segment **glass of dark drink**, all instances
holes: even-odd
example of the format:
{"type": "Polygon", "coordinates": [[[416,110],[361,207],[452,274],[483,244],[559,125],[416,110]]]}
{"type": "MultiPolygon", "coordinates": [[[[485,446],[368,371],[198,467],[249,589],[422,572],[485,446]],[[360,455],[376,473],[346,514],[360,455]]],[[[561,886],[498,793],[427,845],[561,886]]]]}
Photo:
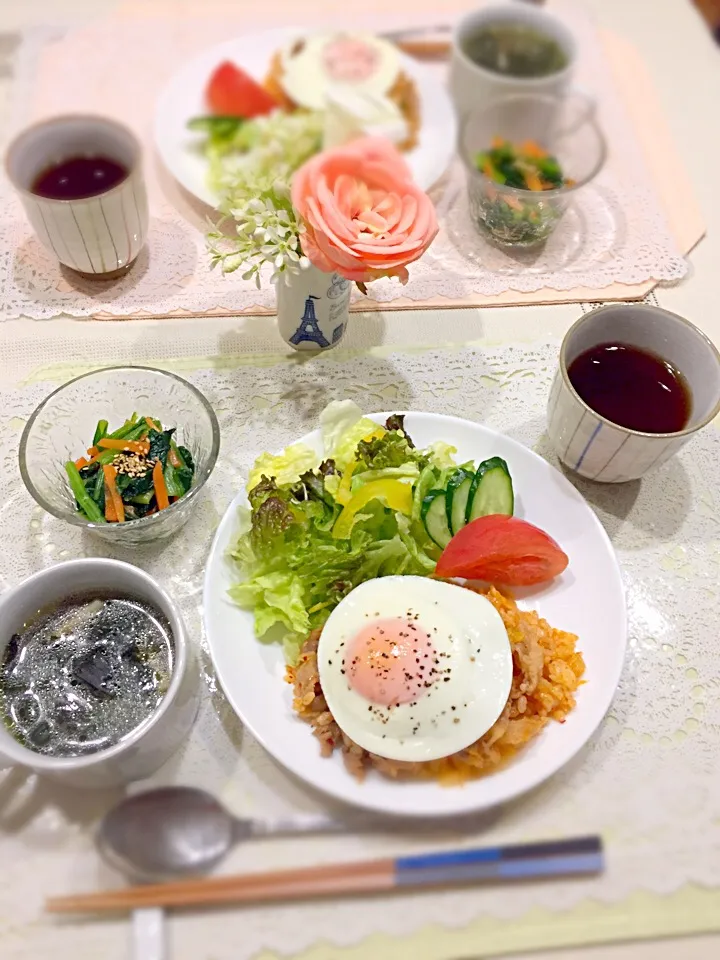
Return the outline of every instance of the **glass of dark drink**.
{"type": "Polygon", "coordinates": [[[710,423],[720,412],[720,354],[714,344],[695,326],[677,315],[646,304],[620,305],[604,306],[581,317],[567,333],[561,347],[560,364],[551,391],[548,409],[548,434],[562,463],[587,479],[615,483],[639,478],[668,460],[698,431],[710,423]]]}
{"type": "Polygon", "coordinates": [[[63,264],[85,277],[108,279],[121,275],[131,267],[145,243],[148,229],[148,203],[142,171],[140,144],[134,134],[123,125],[107,118],[89,115],[66,115],[40,122],[24,130],[9,146],[5,161],[8,178],[19,194],[30,222],[43,246],[63,264]]]}

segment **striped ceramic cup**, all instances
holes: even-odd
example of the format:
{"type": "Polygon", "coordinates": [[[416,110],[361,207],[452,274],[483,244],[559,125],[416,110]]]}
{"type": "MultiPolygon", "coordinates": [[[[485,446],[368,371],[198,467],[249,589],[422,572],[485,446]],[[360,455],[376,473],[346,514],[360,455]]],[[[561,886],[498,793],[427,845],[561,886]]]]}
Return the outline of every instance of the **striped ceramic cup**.
{"type": "Polygon", "coordinates": [[[10,181],[19,194],[30,222],[40,242],[63,264],[85,276],[106,279],[121,275],[131,266],[145,243],[148,227],[148,204],[141,166],[141,148],[134,134],[121,124],[103,117],[88,115],[69,115],[52,118],[27,128],[11,143],[6,155],[6,170],[10,181]],[[108,191],[82,199],[51,199],[34,194],[31,187],[42,172],[55,164],[77,156],[103,156],[115,161],[127,170],[127,176],[108,191]]]}
{"type": "Polygon", "coordinates": [[[637,479],[669,459],[699,430],[711,422],[720,412],[720,354],[710,340],[695,326],[673,313],[644,304],[626,305],[604,306],[585,315],[572,326],[562,342],[559,368],[551,390],[548,408],[548,435],[560,459],[567,467],[584,477],[601,482],[616,483],[637,479]],[[583,401],[570,382],[568,368],[579,355],[597,345],[611,342],[621,343],[654,353],[672,364],[685,378],[691,393],[691,409],[689,421],[683,430],[673,433],[646,433],[622,427],[602,417],[583,401]]]}

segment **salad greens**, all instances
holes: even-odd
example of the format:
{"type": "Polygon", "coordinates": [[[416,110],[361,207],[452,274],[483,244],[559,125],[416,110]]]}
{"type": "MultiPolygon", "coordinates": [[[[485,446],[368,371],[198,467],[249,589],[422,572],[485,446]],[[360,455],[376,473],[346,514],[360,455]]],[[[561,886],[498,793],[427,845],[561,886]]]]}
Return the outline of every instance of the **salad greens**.
{"type": "Polygon", "coordinates": [[[478,224],[500,243],[513,246],[531,246],[545,241],[552,232],[564,211],[564,201],[556,196],[543,198],[543,193],[573,186],[575,181],[566,177],[558,160],[535,141],[528,140],[518,145],[496,136],[489,149],[479,152],[475,158],[475,166],[490,181],[478,191],[473,204],[478,224]]]}
{"type": "Polygon", "coordinates": [[[243,511],[244,529],[230,551],[244,580],[230,588],[230,597],[242,607],[254,611],[256,636],[270,640],[282,635],[288,660],[294,661],[309,631],[322,626],[335,605],[357,585],[375,577],[404,574],[432,575],[443,548],[458,525],[466,523],[484,505],[491,511],[512,513],[512,487],[506,464],[497,457],[476,469],[471,462],[460,467],[454,461],[455,448],[441,441],[419,450],[404,427],[404,417],[395,414],[382,426],[365,417],[353,401],[332,402],[320,416],[323,456],[301,442],[290,446],[279,455],[262,454],[251,470],[248,483],[250,510],[243,511]],[[468,482],[462,486],[462,501],[451,502],[459,483],[450,482],[460,470],[468,482]]]}
{"type": "Polygon", "coordinates": [[[396,418],[384,428],[363,416],[352,400],[332,403],[321,415],[324,460],[304,444],[295,444],[276,457],[265,454],[256,462],[249,479],[250,525],[230,551],[247,579],[231,588],[230,595],[241,607],[254,610],[256,633],[261,638],[276,624],[282,625],[287,657],[293,661],[309,631],[322,625],[335,605],[361,581],[390,574],[429,575],[441,553],[426,531],[420,518],[422,490],[428,483],[439,485],[454,466],[448,467],[450,447],[417,451],[403,428],[402,418],[396,418]],[[430,480],[413,484],[424,470],[430,480]]]}
{"type": "Polygon", "coordinates": [[[565,178],[558,159],[533,140],[528,140],[518,145],[499,137],[495,137],[490,150],[478,152],[475,163],[478,169],[494,182],[524,190],[537,191],[553,189],[572,185],[572,181],[565,178]]]}
{"type": "Polygon", "coordinates": [[[292,113],[276,110],[270,114],[249,120],[230,116],[206,116],[193,118],[188,123],[188,129],[204,135],[201,148],[209,163],[208,185],[224,199],[221,210],[228,215],[237,204],[233,199],[238,196],[244,197],[253,184],[260,181],[289,180],[291,173],[321,149],[325,115],[319,112],[308,111],[292,113]]]}

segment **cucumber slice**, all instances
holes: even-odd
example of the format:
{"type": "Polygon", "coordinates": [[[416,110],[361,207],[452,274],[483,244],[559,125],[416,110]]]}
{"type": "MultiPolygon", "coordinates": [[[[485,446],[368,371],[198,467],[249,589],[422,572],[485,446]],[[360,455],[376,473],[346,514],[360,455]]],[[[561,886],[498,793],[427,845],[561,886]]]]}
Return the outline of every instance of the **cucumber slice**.
{"type": "Polygon", "coordinates": [[[465,525],[468,500],[475,473],[460,468],[450,478],[446,491],[446,512],[449,527],[453,535],[457,533],[461,527],[465,525]]]}
{"type": "Polygon", "coordinates": [[[480,464],[473,479],[467,503],[466,523],[483,516],[498,514],[512,516],[514,508],[514,495],[511,477],[506,463],[502,458],[494,457],[480,464]]]}
{"type": "Polygon", "coordinates": [[[449,542],[452,536],[448,523],[445,502],[446,494],[445,490],[432,490],[424,497],[421,513],[422,522],[430,538],[440,547],[444,549],[449,542]]]}

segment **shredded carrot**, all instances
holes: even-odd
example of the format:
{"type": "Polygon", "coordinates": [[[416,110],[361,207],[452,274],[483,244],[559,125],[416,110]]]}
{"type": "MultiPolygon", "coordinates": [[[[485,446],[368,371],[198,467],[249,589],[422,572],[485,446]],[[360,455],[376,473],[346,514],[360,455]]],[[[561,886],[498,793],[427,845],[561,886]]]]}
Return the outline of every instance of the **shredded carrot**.
{"type": "Polygon", "coordinates": [[[124,504],[116,485],[116,480],[117,470],[110,464],[103,464],[103,471],[105,482],[105,490],[106,504],[108,499],[111,500],[115,517],[118,522],[123,522],[125,518],[124,504]]]}
{"type": "Polygon", "coordinates": [[[517,211],[522,211],[523,208],[521,203],[518,198],[511,195],[509,195],[504,198],[507,205],[513,209],[517,211]]]}
{"type": "Polygon", "coordinates": [[[490,179],[494,180],[496,175],[496,171],[494,167],[491,162],[488,160],[483,163],[483,167],[482,172],[490,179]]]}
{"type": "Polygon", "coordinates": [[[177,453],[171,445],[168,455],[168,459],[173,467],[180,467],[183,465],[181,460],[177,453]]]}
{"type": "Polygon", "coordinates": [[[145,455],[149,452],[150,446],[147,441],[105,438],[99,441],[99,447],[105,449],[123,451],[129,451],[133,453],[145,455]]]}
{"type": "Polygon", "coordinates": [[[78,470],[88,465],[88,461],[85,457],[81,457],[75,461],[75,465],[78,470]]]}
{"type": "Polygon", "coordinates": [[[99,441],[99,446],[106,449],[124,450],[129,442],[122,439],[104,438],[99,441]]]}
{"type": "Polygon", "coordinates": [[[94,458],[98,455],[100,451],[99,451],[98,447],[94,445],[87,449],[87,453],[90,457],[94,458]]]}
{"type": "Polygon", "coordinates": [[[155,425],[150,418],[146,417],[145,420],[146,423],[150,429],[155,430],[157,429],[155,425]]]}
{"type": "Polygon", "coordinates": [[[547,151],[540,146],[536,141],[528,140],[520,145],[519,152],[529,157],[540,159],[548,156],[547,151]]]}
{"type": "Polygon", "coordinates": [[[534,172],[528,172],[526,175],[526,181],[528,188],[532,191],[541,191],[544,189],[540,177],[534,172]]]}
{"type": "Polygon", "coordinates": [[[112,499],[108,496],[106,490],[105,507],[105,519],[109,522],[115,522],[116,518],[113,506],[112,499]]]}
{"type": "Polygon", "coordinates": [[[167,508],[169,505],[169,500],[168,493],[163,474],[163,469],[161,461],[157,460],[153,468],[153,482],[158,508],[160,510],[167,508]]]}
{"type": "Polygon", "coordinates": [[[496,149],[504,147],[506,142],[504,138],[499,136],[494,136],[491,141],[491,148],[496,149]]]}

